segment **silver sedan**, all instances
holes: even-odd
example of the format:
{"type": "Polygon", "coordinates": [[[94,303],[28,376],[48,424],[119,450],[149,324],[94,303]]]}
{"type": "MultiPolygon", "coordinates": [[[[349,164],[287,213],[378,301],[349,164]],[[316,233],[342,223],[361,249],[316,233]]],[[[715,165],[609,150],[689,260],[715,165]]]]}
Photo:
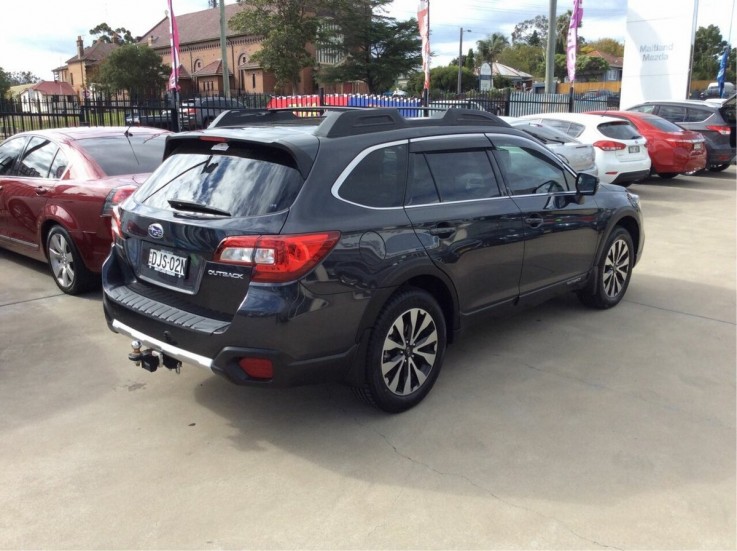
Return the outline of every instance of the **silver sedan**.
{"type": "Polygon", "coordinates": [[[508,117],[501,117],[510,125],[526,132],[539,140],[577,172],[584,172],[598,176],[595,160],[595,151],[592,145],[582,143],[568,135],[554,128],[535,122],[508,117]]]}

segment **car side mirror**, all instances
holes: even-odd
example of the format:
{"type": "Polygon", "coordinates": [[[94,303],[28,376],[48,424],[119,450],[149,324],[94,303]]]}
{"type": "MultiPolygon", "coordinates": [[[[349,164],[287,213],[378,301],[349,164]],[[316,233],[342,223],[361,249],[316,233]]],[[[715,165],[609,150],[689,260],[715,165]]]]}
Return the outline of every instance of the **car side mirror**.
{"type": "Polygon", "coordinates": [[[579,195],[594,195],[598,191],[599,185],[599,178],[587,173],[579,173],[576,180],[576,190],[579,195]]]}

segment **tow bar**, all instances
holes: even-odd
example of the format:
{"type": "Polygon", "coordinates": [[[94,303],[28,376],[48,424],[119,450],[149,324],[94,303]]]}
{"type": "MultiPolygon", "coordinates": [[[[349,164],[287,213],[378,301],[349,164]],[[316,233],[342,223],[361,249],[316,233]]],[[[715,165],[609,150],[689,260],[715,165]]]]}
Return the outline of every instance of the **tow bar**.
{"type": "Polygon", "coordinates": [[[132,352],[128,355],[128,359],[144,369],[152,373],[156,371],[161,363],[168,369],[180,374],[181,362],[163,353],[157,352],[150,348],[142,350],[142,343],[138,340],[131,341],[132,352]]]}

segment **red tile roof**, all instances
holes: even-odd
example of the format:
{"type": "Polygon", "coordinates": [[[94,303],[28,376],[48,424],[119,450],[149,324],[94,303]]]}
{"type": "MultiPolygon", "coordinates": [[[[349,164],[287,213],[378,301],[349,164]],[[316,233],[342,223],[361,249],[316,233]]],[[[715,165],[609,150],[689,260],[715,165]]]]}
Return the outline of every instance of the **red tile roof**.
{"type": "MultiPolygon", "coordinates": [[[[222,75],[222,60],[216,60],[203,67],[194,73],[193,76],[197,77],[218,75],[222,75]]],[[[229,69],[228,72],[230,76],[234,73],[229,69]]]]}
{"type": "Polygon", "coordinates": [[[70,84],[66,82],[41,81],[30,88],[45,95],[73,96],[77,94],[76,93],[70,84]]]}
{"type": "MultiPolygon", "coordinates": [[[[98,63],[104,60],[111,52],[120,47],[120,44],[103,42],[98,40],[84,49],[82,60],[94,64],[98,63]]],[[[79,57],[80,56],[76,55],[66,61],[67,64],[81,61],[79,57]]]]}
{"type": "MultiPolygon", "coordinates": [[[[175,14],[179,35],[180,46],[186,44],[219,39],[220,35],[220,8],[211,8],[206,10],[185,14],[175,14]]],[[[152,47],[156,48],[169,47],[170,43],[169,24],[169,18],[165,18],[140,37],[139,44],[147,44],[150,37],[152,41],[152,47]]],[[[244,7],[237,4],[225,4],[225,16],[227,21],[244,7]]],[[[234,31],[228,28],[226,32],[228,37],[243,35],[244,33],[234,31]]]]}
{"type": "Polygon", "coordinates": [[[623,68],[623,58],[604,52],[594,50],[588,54],[591,57],[599,57],[603,59],[608,62],[609,66],[613,68],[623,68]]]}

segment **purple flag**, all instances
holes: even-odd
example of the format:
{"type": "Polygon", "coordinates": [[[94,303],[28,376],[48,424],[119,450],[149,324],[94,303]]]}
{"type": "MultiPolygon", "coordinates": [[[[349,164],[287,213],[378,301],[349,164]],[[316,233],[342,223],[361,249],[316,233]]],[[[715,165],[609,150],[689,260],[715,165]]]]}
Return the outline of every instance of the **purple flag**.
{"type": "Polygon", "coordinates": [[[570,23],[567,38],[567,66],[568,78],[570,82],[575,81],[576,69],[577,30],[581,23],[583,15],[582,0],[574,0],[574,5],[570,20],[570,23]]]}
{"type": "Polygon", "coordinates": [[[179,70],[180,65],[179,52],[179,36],[178,29],[172,6],[172,0],[168,0],[170,37],[171,51],[172,71],[169,79],[168,90],[178,90],[179,70]]]}
{"type": "Polygon", "coordinates": [[[430,68],[430,40],[429,17],[429,0],[421,0],[418,9],[418,23],[422,44],[422,55],[423,71],[425,76],[424,87],[425,90],[429,90],[430,84],[430,76],[429,72],[430,68]]]}

